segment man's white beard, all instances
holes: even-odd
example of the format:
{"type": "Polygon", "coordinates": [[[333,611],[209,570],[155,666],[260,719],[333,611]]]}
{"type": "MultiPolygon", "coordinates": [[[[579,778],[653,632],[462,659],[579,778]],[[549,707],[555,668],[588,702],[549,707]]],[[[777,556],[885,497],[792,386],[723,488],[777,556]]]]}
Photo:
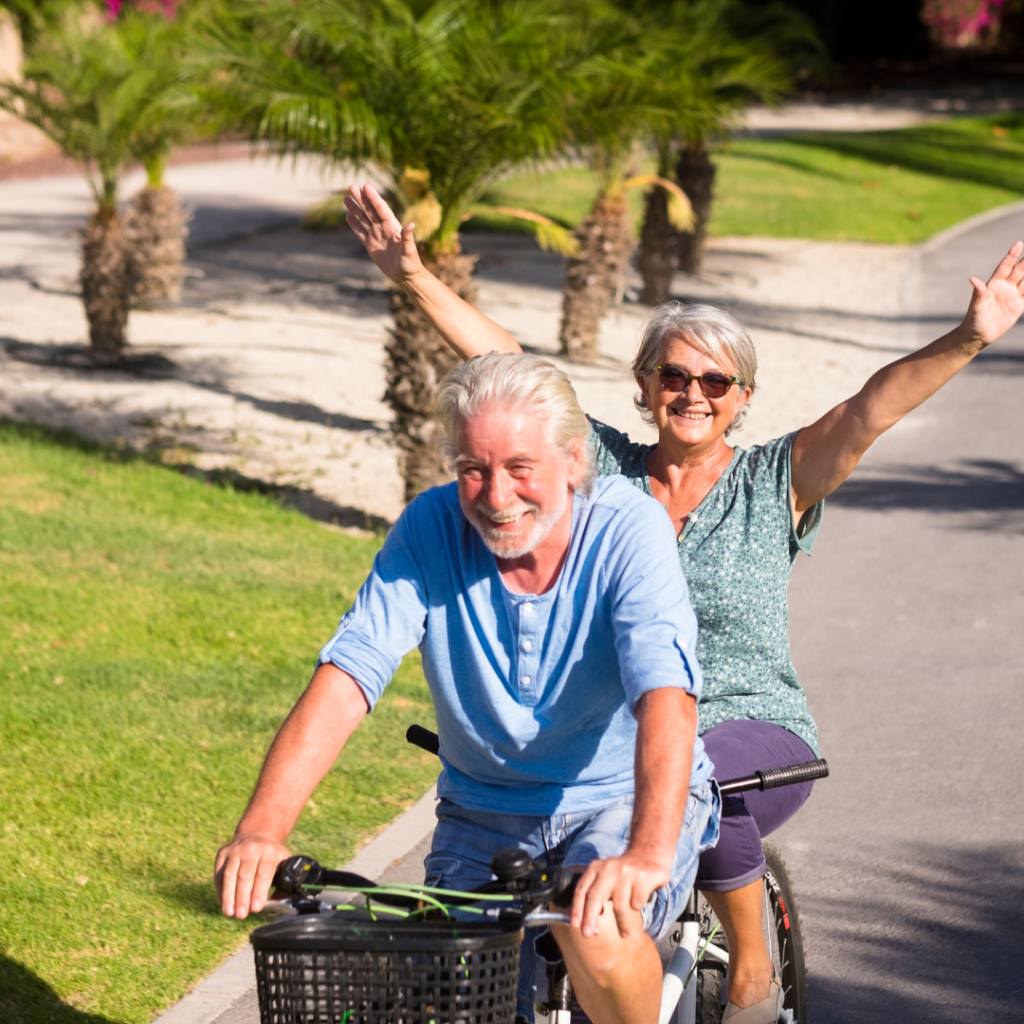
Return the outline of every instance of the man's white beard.
{"type": "Polygon", "coordinates": [[[541,515],[539,506],[533,503],[522,502],[515,506],[497,511],[484,501],[479,500],[469,507],[464,506],[463,510],[469,520],[478,531],[487,548],[499,559],[517,559],[529,553],[545,539],[564,513],[568,500],[569,492],[567,488],[560,503],[546,515],[541,515]],[[496,524],[513,521],[524,516],[514,531],[502,531],[495,528],[496,524]]]}

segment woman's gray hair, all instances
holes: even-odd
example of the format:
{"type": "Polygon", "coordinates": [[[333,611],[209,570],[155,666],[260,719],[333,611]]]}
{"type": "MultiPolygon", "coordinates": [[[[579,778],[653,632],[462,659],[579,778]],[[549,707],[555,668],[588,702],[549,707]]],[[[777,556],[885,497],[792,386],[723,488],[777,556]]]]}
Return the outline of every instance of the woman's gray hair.
{"type": "MultiPolygon", "coordinates": [[[[756,388],[757,357],[754,345],[742,324],[731,314],[717,307],[705,304],[684,305],[678,302],[670,302],[655,308],[644,323],[637,352],[632,365],[632,371],[636,379],[650,376],[661,362],[666,341],[671,338],[684,336],[716,362],[732,371],[744,387],[756,388]]],[[[645,422],[654,422],[640,391],[633,399],[645,422]]],[[[726,436],[741,425],[749,406],[749,402],[740,411],[726,431],[726,436]]]]}
{"type": "Polygon", "coordinates": [[[486,408],[511,409],[529,409],[536,412],[548,422],[550,440],[567,452],[574,438],[582,438],[585,446],[586,468],[584,478],[574,489],[581,493],[588,493],[595,475],[595,454],[589,440],[589,422],[581,409],[574,389],[567,375],[550,361],[531,354],[491,353],[472,358],[449,373],[439,385],[435,403],[436,412],[445,429],[446,440],[443,444],[443,454],[450,460],[454,455],[458,424],[486,408]]]}

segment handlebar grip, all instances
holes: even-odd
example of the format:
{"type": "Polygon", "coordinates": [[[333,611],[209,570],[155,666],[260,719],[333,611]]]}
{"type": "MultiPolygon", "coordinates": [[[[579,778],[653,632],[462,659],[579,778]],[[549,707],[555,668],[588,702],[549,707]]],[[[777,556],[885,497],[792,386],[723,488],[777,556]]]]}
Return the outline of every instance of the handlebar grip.
{"type": "Polygon", "coordinates": [[[418,746],[432,754],[439,755],[439,738],[436,733],[417,724],[413,724],[408,729],[406,735],[407,742],[418,746]]]}
{"type": "Polygon", "coordinates": [[[766,790],[827,777],[829,773],[829,767],[827,761],[822,758],[812,761],[780,768],[763,770],[756,772],[762,783],[762,789],[766,790]]]}
{"type": "Polygon", "coordinates": [[[272,891],[279,892],[286,892],[292,895],[302,895],[304,887],[315,887],[322,870],[319,864],[313,859],[303,855],[296,855],[281,861],[276,869],[272,884],[272,891]]]}

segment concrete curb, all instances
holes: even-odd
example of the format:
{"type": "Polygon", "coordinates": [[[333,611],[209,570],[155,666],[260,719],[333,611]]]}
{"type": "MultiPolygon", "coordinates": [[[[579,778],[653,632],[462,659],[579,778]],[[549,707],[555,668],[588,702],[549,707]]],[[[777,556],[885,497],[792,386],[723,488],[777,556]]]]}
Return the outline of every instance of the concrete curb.
{"type": "Polygon", "coordinates": [[[931,253],[959,237],[979,227],[1024,210],[1024,200],[1016,202],[995,208],[961,222],[939,233],[921,244],[918,248],[922,254],[931,253]]]}
{"type": "MultiPolygon", "coordinates": [[[[247,945],[199,984],[178,1003],[156,1018],[153,1024],[211,1024],[255,988],[254,962],[251,946],[247,945]]],[[[345,866],[346,870],[373,878],[379,876],[392,864],[407,854],[432,831],[435,825],[436,788],[432,787],[424,796],[369,843],[345,866]]]]}

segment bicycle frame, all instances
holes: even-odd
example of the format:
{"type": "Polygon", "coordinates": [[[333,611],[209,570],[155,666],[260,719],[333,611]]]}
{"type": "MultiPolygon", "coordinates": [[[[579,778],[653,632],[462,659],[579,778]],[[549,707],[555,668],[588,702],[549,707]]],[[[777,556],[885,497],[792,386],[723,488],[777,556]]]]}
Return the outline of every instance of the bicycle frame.
{"type": "Polygon", "coordinates": [[[728,952],[708,942],[701,943],[700,939],[695,890],[691,890],[686,909],[680,919],[681,933],[679,945],[665,968],[662,987],[662,998],[659,1024],[695,1024],[696,1010],[696,965],[700,957],[709,956],[728,964],[728,952]]]}

